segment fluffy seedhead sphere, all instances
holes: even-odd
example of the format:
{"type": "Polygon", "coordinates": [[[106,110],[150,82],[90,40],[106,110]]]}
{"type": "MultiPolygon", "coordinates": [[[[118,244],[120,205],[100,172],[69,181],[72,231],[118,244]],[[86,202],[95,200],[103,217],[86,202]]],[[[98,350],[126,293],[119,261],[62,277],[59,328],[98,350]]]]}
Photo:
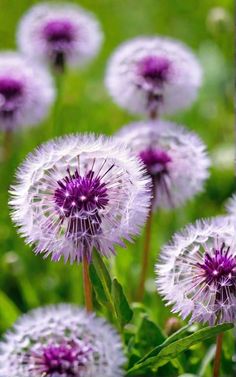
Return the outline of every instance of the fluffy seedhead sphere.
{"type": "Polygon", "coordinates": [[[47,71],[37,65],[30,62],[25,58],[19,54],[11,52],[7,52],[3,53],[0,53],[0,131],[15,130],[25,127],[38,124],[47,114],[54,100],[55,94],[53,80],[47,71]]]}
{"type": "Polygon", "coordinates": [[[198,322],[214,324],[236,321],[236,238],[234,227],[231,221],[227,218],[217,218],[204,221],[198,221],[193,225],[186,227],[182,233],[177,233],[173,238],[172,242],[164,247],[161,252],[160,258],[156,266],[157,282],[158,291],[173,308],[173,312],[179,313],[183,319],[190,317],[190,322],[198,322]]]}
{"type": "Polygon", "coordinates": [[[193,54],[186,46],[179,42],[168,38],[154,37],[139,37],[123,44],[118,48],[112,56],[109,62],[105,81],[108,91],[118,105],[125,108],[130,112],[136,114],[149,114],[152,118],[161,113],[170,114],[187,107],[195,100],[202,78],[202,73],[201,68],[196,58],[193,54]]]}
{"type": "Polygon", "coordinates": [[[17,321],[12,330],[7,333],[0,344],[0,377],[106,377],[122,377],[124,374],[122,368],[125,362],[125,358],[122,351],[122,345],[121,340],[115,330],[102,319],[86,312],[75,306],[62,304],[57,306],[51,306],[34,310],[17,321]]]}
{"type": "Polygon", "coordinates": [[[19,48],[24,53],[34,59],[39,59],[50,64],[59,70],[63,70],[66,65],[71,66],[80,66],[86,63],[90,60],[98,53],[103,39],[103,35],[98,22],[93,15],[74,4],[58,3],[43,3],[35,6],[27,12],[20,22],[17,36],[19,48]]]}
{"type": "Polygon", "coordinates": [[[161,120],[157,121],[136,122],[122,128],[116,135],[120,142],[127,143],[135,155],[141,159],[144,163],[153,183],[153,210],[158,207],[165,208],[172,208],[180,206],[186,201],[202,190],[204,182],[208,176],[209,159],[206,153],[206,147],[197,135],[174,123],[161,120]]]}
{"type": "Polygon", "coordinates": [[[65,260],[80,262],[84,256],[90,261],[93,248],[107,257],[114,253],[114,245],[119,244],[124,246],[122,239],[130,240],[130,236],[138,233],[140,226],[144,224],[150,203],[150,179],[145,173],[143,164],[134,157],[130,156],[129,150],[113,139],[104,137],[84,134],[60,138],[43,145],[29,156],[20,168],[17,175],[17,183],[11,189],[12,198],[10,203],[13,209],[13,219],[20,228],[21,234],[26,238],[28,242],[36,245],[36,253],[44,253],[46,258],[50,253],[53,260],[58,261],[63,255],[65,260]]]}

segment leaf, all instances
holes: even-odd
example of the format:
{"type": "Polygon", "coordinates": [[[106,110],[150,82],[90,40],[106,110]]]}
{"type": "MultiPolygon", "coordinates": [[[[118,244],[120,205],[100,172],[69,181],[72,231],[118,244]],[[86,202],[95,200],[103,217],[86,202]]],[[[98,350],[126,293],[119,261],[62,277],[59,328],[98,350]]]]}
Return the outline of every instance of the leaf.
{"type": "Polygon", "coordinates": [[[123,289],[121,285],[117,280],[118,279],[114,279],[112,283],[112,294],[114,307],[117,315],[117,317],[121,327],[122,328],[131,321],[131,320],[133,316],[133,312],[130,307],[127,299],[123,291],[123,289]]]}
{"type": "Polygon", "coordinates": [[[93,264],[90,264],[89,273],[90,273],[90,277],[93,289],[95,290],[96,296],[97,299],[99,303],[105,306],[109,306],[110,305],[109,298],[106,293],[104,289],[103,285],[99,277],[93,264]]]}
{"type": "Polygon", "coordinates": [[[111,293],[111,287],[112,283],[111,280],[110,275],[105,265],[105,264],[100,256],[97,252],[94,252],[93,257],[93,262],[90,266],[89,270],[91,282],[94,290],[95,290],[96,296],[99,303],[105,306],[110,310],[113,310],[113,305],[111,293]]]}
{"type": "Polygon", "coordinates": [[[158,345],[159,345],[165,341],[165,337],[162,332],[160,328],[153,322],[145,316],[143,318],[137,334],[137,338],[138,348],[141,352],[143,354],[145,354],[158,345]]]}
{"type": "Polygon", "coordinates": [[[14,303],[4,292],[0,291],[0,309],[1,307],[0,316],[1,328],[5,330],[6,329],[14,323],[20,314],[20,312],[16,305],[14,303]]]}
{"type": "Polygon", "coordinates": [[[211,345],[211,346],[208,350],[202,361],[198,371],[198,376],[200,377],[204,377],[206,372],[207,367],[209,366],[211,362],[214,358],[216,349],[216,347],[215,345],[211,345]]]}
{"type": "Polygon", "coordinates": [[[229,324],[223,324],[212,327],[206,327],[197,331],[195,333],[169,344],[168,339],[161,345],[157,347],[136,364],[135,366],[128,371],[127,375],[129,376],[138,371],[143,371],[145,367],[152,365],[158,367],[177,357],[180,353],[188,349],[193,345],[197,343],[205,340],[218,334],[233,328],[233,325],[228,323],[229,324]]]}
{"type": "Polygon", "coordinates": [[[101,281],[103,282],[103,284],[107,291],[111,292],[112,281],[111,280],[110,274],[107,268],[100,255],[97,251],[94,251],[93,256],[93,264],[101,281]]]}

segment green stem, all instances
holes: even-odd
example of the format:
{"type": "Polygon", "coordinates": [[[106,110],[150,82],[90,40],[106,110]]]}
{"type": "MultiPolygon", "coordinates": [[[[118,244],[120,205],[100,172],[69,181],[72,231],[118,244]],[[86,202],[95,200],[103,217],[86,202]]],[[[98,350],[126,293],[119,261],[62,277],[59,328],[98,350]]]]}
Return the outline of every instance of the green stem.
{"type": "Polygon", "coordinates": [[[55,76],[56,87],[57,91],[57,95],[56,100],[54,105],[53,116],[53,120],[52,125],[53,129],[50,131],[52,132],[51,137],[59,136],[61,133],[61,108],[62,100],[63,88],[64,76],[65,74],[60,73],[56,73],[55,76]]]}
{"type": "Polygon", "coordinates": [[[214,363],[213,372],[213,377],[219,377],[220,375],[221,358],[222,352],[223,336],[224,334],[222,333],[217,336],[216,345],[216,351],[214,363]]]}
{"type": "Polygon", "coordinates": [[[93,310],[92,294],[92,290],[91,283],[89,275],[89,263],[87,258],[86,255],[83,259],[83,281],[84,287],[85,305],[86,309],[88,312],[92,312],[93,310]]]}
{"type": "Polygon", "coordinates": [[[13,134],[11,130],[7,130],[4,132],[3,149],[3,161],[5,162],[9,160],[12,152],[12,144],[13,134]]]}
{"type": "Polygon", "coordinates": [[[151,234],[153,218],[153,212],[151,208],[149,215],[146,225],[145,236],[144,246],[142,259],[142,263],[140,279],[137,295],[137,300],[141,302],[143,299],[145,291],[145,284],[147,276],[149,262],[150,252],[151,238],[151,234]]]}

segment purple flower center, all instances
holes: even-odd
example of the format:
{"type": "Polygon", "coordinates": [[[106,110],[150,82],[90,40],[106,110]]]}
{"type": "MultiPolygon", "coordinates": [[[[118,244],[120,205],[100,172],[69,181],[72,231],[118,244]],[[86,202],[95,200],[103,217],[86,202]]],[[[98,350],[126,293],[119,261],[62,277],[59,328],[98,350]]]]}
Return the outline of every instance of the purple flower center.
{"type": "Polygon", "coordinates": [[[70,51],[72,47],[72,43],[74,42],[75,38],[75,30],[73,24],[68,20],[64,20],[54,20],[50,21],[44,26],[43,33],[43,37],[47,42],[48,51],[54,67],[58,72],[64,72],[65,68],[66,60],[66,56],[70,51]]]}
{"type": "Polygon", "coordinates": [[[149,83],[156,87],[161,87],[168,78],[169,73],[170,69],[170,62],[167,58],[155,56],[145,56],[138,64],[138,71],[139,75],[149,83]]]}
{"type": "Polygon", "coordinates": [[[161,178],[162,175],[167,174],[168,174],[168,165],[172,160],[168,153],[163,150],[159,149],[153,149],[151,148],[140,152],[140,157],[146,166],[147,169],[149,174],[154,178],[161,178]]]}
{"type": "Polygon", "coordinates": [[[56,376],[79,377],[81,372],[83,371],[87,364],[89,360],[92,348],[86,345],[79,345],[75,343],[69,344],[65,343],[60,345],[50,345],[42,349],[42,354],[39,360],[37,357],[37,363],[43,376],[48,377],[56,376]]]}
{"type": "Polygon", "coordinates": [[[208,252],[205,256],[204,262],[198,265],[203,271],[205,281],[208,285],[212,285],[219,290],[224,287],[234,287],[236,290],[236,259],[230,252],[230,247],[226,247],[224,243],[223,243],[220,249],[216,249],[215,248],[211,256],[208,252]]]}
{"type": "Polygon", "coordinates": [[[56,204],[60,209],[63,213],[65,217],[72,217],[76,215],[83,214],[92,214],[96,213],[98,209],[104,209],[108,202],[108,196],[107,191],[106,184],[101,182],[100,178],[95,176],[94,172],[90,171],[85,177],[80,176],[77,169],[73,175],[71,175],[68,169],[68,176],[57,182],[59,186],[56,190],[54,194],[54,199],[56,204]]]}
{"type": "Polygon", "coordinates": [[[22,83],[18,80],[11,78],[6,77],[2,77],[1,79],[0,77],[0,115],[5,118],[10,117],[14,114],[14,112],[18,107],[20,103],[21,97],[23,93],[23,87],[22,83]]]}
{"type": "Polygon", "coordinates": [[[65,20],[52,20],[54,21],[49,21],[46,25],[43,30],[43,34],[49,44],[57,49],[61,49],[72,42],[73,42],[74,38],[74,30],[73,26],[69,21],[65,20]]]}
{"type": "Polygon", "coordinates": [[[71,174],[68,168],[68,175],[57,182],[59,187],[54,191],[54,201],[62,223],[68,217],[68,226],[66,232],[66,236],[75,238],[84,237],[84,242],[86,242],[86,236],[94,236],[101,232],[101,217],[100,210],[105,208],[109,201],[108,196],[107,188],[105,183],[101,182],[101,178],[95,174],[92,170],[83,177],[76,170],[74,174],[71,174]]]}

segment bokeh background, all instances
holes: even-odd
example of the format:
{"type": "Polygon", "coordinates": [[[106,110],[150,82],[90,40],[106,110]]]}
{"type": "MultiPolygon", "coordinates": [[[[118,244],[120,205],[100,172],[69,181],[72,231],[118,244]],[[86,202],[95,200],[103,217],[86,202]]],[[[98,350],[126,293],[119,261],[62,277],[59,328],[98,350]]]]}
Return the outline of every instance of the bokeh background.
{"type": "MultiPolygon", "coordinates": [[[[107,60],[113,49],[125,40],[140,35],[160,34],[182,40],[194,50],[203,65],[204,73],[204,82],[197,102],[190,109],[170,118],[197,132],[208,146],[212,162],[211,175],[202,194],[180,209],[170,212],[161,211],[156,214],[152,237],[152,266],[155,262],[161,245],[168,240],[173,233],[184,225],[198,218],[224,213],[225,200],[235,191],[234,175],[233,92],[233,0],[204,0],[200,2],[193,0],[80,0],[79,4],[95,13],[102,24],[105,36],[104,44],[100,54],[90,65],[81,71],[68,72],[64,80],[59,118],[61,134],[76,132],[91,132],[111,134],[127,123],[135,118],[113,104],[104,86],[104,77],[107,60]]],[[[11,222],[7,203],[9,185],[14,182],[14,171],[27,153],[44,141],[49,139],[53,120],[53,111],[45,122],[37,127],[15,134],[12,157],[6,164],[1,161],[0,180],[1,184],[0,197],[0,332],[5,331],[15,320],[20,312],[24,312],[36,306],[63,301],[83,304],[81,273],[81,267],[76,265],[72,266],[61,263],[56,264],[35,256],[32,251],[17,234],[11,222]]],[[[109,262],[113,272],[124,285],[125,292],[130,299],[134,297],[139,271],[139,264],[143,241],[143,236],[132,245],[128,245],[126,250],[118,249],[117,257],[109,262]]],[[[0,0],[0,50],[16,49],[15,35],[18,21],[27,9],[38,2],[29,0],[0,0]]],[[[153,269],[151,265],[145,302],[152,319],[163,325],[170,312],[165,307],[155,291],[153,269]]]]}

